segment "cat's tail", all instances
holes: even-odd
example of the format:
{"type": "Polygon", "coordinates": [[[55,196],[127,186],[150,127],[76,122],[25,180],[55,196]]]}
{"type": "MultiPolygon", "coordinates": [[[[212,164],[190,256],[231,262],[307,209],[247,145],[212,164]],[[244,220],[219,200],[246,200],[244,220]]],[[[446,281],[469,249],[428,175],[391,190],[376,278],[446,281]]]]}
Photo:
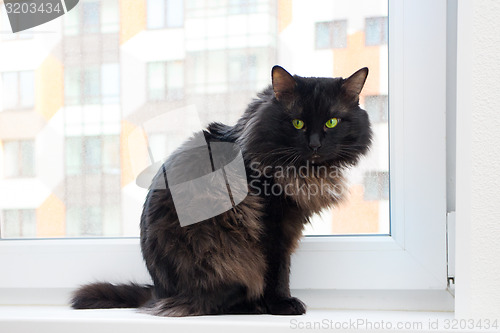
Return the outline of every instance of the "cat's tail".
{"type": "Polygon", "coordinates": [[[110,283],[104,283],[101,282],[84,285],[74,292],[71,302],[72,309],[92,309],[115,308],[137,308],[143,305],[151,299],[152,297],[153,286],[149,285],[127,284],[119,284],[115,285],[110,283]]]}

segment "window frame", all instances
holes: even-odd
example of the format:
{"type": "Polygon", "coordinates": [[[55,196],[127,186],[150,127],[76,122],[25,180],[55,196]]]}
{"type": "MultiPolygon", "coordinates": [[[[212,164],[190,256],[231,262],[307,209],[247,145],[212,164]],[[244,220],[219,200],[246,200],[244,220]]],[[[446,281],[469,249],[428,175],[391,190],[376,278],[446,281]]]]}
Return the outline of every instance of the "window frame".
{"type": "MultiPolygon", "coordinates": [[[[8,71],[0,72],[0,76],[2,80],[2,84],[3,86],[4,74],[12,74],[16,76],[16,93],[17,97],[16,104],[11,106],[7,106],[3,105],[0,108],[0,112],[5,111],[26,111],[33,110],[35,106],[36,102],[36,70],[22,70],[18,71],[8,71]],[[30,74],[32,77],[32,82],[30,82],[30,89],[33,94],[33,100],[29,103],[23,106],[23,93],[24,93],[22,88],[21,77],[23,73],[26,74],[30,74]]],[[[2,91],[2,95],[6,92],[2,91]]],[[[2,90],[4,90],[2,86],[2,90]]]]}
{"type": "MultiPolygon", "coordinates": [[[[291,289],[366,289],[397,290],[420,289],[447,290],[446,261],[446,56],[446,2],[409,0],[403,1],[389,0],[389,101],[390,145],[391,234],[378,236],[331,236],[305,237],[292,258],[291,289]],[[425,48],[433,52],[422,52],[425,48]]],[[[0,275],[0,289],[13,288],[20,290],[30,288],[67,291],[81,284],[97,280],[116,282],[132,281],[139,282],[150,281],[141,256],[138,238],[113,239],[7,240],[0,241],[0,261],[6,274],[0,275]]]]}

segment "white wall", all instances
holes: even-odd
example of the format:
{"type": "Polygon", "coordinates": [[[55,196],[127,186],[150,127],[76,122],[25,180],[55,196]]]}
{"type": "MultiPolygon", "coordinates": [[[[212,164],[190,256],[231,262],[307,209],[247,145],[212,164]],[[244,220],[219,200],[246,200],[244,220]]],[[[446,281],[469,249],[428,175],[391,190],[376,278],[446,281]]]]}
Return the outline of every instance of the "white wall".
{"type": "Polygon", "coordinates": [[[500,57],[500,0],[482,0],[478,1],[458,0],[458,48],[457,61],[458,65],[457,82],[457,220],[456,315],[463,318],[497,318],[500,314],[500,133],[500,57]]]}

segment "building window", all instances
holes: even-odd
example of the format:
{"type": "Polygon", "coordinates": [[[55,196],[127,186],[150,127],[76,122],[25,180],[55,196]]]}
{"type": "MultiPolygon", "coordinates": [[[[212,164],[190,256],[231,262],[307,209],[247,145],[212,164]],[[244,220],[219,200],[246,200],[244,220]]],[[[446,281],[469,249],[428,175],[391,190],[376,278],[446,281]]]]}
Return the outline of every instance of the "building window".
{"type": "Polygon", "coordinates": [[[120,28],[120,12],[118,2],[118,0],[105,0],[101,2],[101,33],[111,33],[118,32],[120,28]]]}
{"type": "Polygon", "coordinates": [[[148,29],[178,28],[184,25],[184,0],[147,0],[147,25],[148,29]]]}
{"type": "Polygon", "coordinates": [[[388,122],[388,95],[372,95],[370,96],[365,96],[365,110],[368,112],[370,120],[373,123],[388,122]]]}
{"type": "Polygon", "coordinates": [[[120,12],[119,11],[118,0],[103,0],[101,1],[85,1],[83,2],[64,15],[64,33],[66,36],[77,35],[81,33],[115,33],[119,31],[120,12]]]}
{"type": "Polygon", "coordinates": [[[118,104],[120,101],[120,68],[119,64],[105,64],[101,65],[101,104],[118,104]]]}
{"type": "Polygon", "coordinates": [[[102,236],[103,232],[102,217],[102,207],[99,205],[92,205],[84,206],[81,205],[77,206],[71,206],[67,208],[66,215],[66,235],[70,237],[95,236],[102,236]]]}
{"type": "Polygon", "coordinates": [[[19,109],[30,108],[34,106],[35,98],[35,78],[34,71],[21,71],[19,72],[6,72],[2,73],[2,88],[3,108],[4,110],[11,109],[19,109]]]}
{"type": "Polygon", "coordinates": [[[343,48],[347,47],[347,20],[334,20],[336,21],[322,22],[317,22],[315,31],[316,49],[322,49],[343,48]]]}
{"type": "Polygon", "coordinates": [[[36,213],[34,209],[7,209],[3,210],[3,214],[1,234],[1,238],[21,238],[36,237],[36,213]]]}
{"type": "Polygon", "coordinates": [[[147,80],[148,98],[150,101],[171,100],[176,100],[184,98],[184,61],[168,61],[166,62],[152,62],[147,64],[147,80]]]}
{"type": "Polygon", "coordinates": [[[109,135],[105,136],[88,136],[66,137],[66,175],[97,174],[101,173],[112,174],[120,174],[119,139],[118,135],[109,135]]]}
{"type": "Polygon", "coordinates": [[[367,46],[382,45],[387,44],[388,28],[387,21],[387,17],[372,17],[370,18],[366,18],[365,23],[365,43],[367,46]]]}
{"type": "Polygon", "coordinates": [[[4,161],[4,174],[5,178],[35,177],[35,162],[34,141],[30,140],[21,140],[19,141],[6,141],[3,143],[4,161]]]}
{"type": "MultiPolygon", "coordinates": [[[[3,41],[19,40],[28,39],[32,39],[33,37],[33,32],[29,29],[24,31],[16,32],[18,33],[13,33],[9,18],[8,19],[7,15],[2,15],[2,17],[0,17],[1,23],[1,28],[0,39],[3,41]]],[[[10,19],[17,20],[21,16],[17,15],[13,15],[10,19]]]]}
{"type": "Polygon", "coordinates": [[[364,176],[364,200],[369,201],[389,200],[389,171],[373,171],[371,172],[366,172],[364,176]]]}
{"type": "Polygon", "coordinates": [[[103,64],[100,66],[89,66],[82,68],[78,67],[74,68],[67,68],[65,71],[65,105],[71,105],[100,104],[106,104],[119,103],[120,91],[120,70],[118,64],[103,64]]]}
{"type": "Polygon", "coordinates": [[[257,55],[253,54],[247,54],[243,51],[233,51],[229,53],[228,60],[228,71],[229,87],[231,90],[246,91],[253,91],[257,84],[257,55]]]}
{"type": "Polygon", "coordinates": [[[249,14],[258,12],[258,4],[259,4],[257,0],[229,0],[229,14],[249,14]]]}
{"type": "Polygon", "coordinates": [[[83,21],[82,19],[83,27],[83,32],[88,33],[95,33],[99,32],[100,28],[100,17],[99,13],[100,7],[98,2],[84,2],[81,4],[82,8],[83,21]]]}

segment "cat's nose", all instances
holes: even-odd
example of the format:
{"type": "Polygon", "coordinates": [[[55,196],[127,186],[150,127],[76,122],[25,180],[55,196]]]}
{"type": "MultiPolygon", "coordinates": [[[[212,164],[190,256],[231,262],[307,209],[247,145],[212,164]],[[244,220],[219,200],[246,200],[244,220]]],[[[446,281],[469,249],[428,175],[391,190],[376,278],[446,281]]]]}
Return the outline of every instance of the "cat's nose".
{"type": "Polygon", "coordinates": [[[311,135],[309,141],[309,146],[312,150],[317,151],[321,146],[320,138],[319,134],[315,133],[311,135]]]}

